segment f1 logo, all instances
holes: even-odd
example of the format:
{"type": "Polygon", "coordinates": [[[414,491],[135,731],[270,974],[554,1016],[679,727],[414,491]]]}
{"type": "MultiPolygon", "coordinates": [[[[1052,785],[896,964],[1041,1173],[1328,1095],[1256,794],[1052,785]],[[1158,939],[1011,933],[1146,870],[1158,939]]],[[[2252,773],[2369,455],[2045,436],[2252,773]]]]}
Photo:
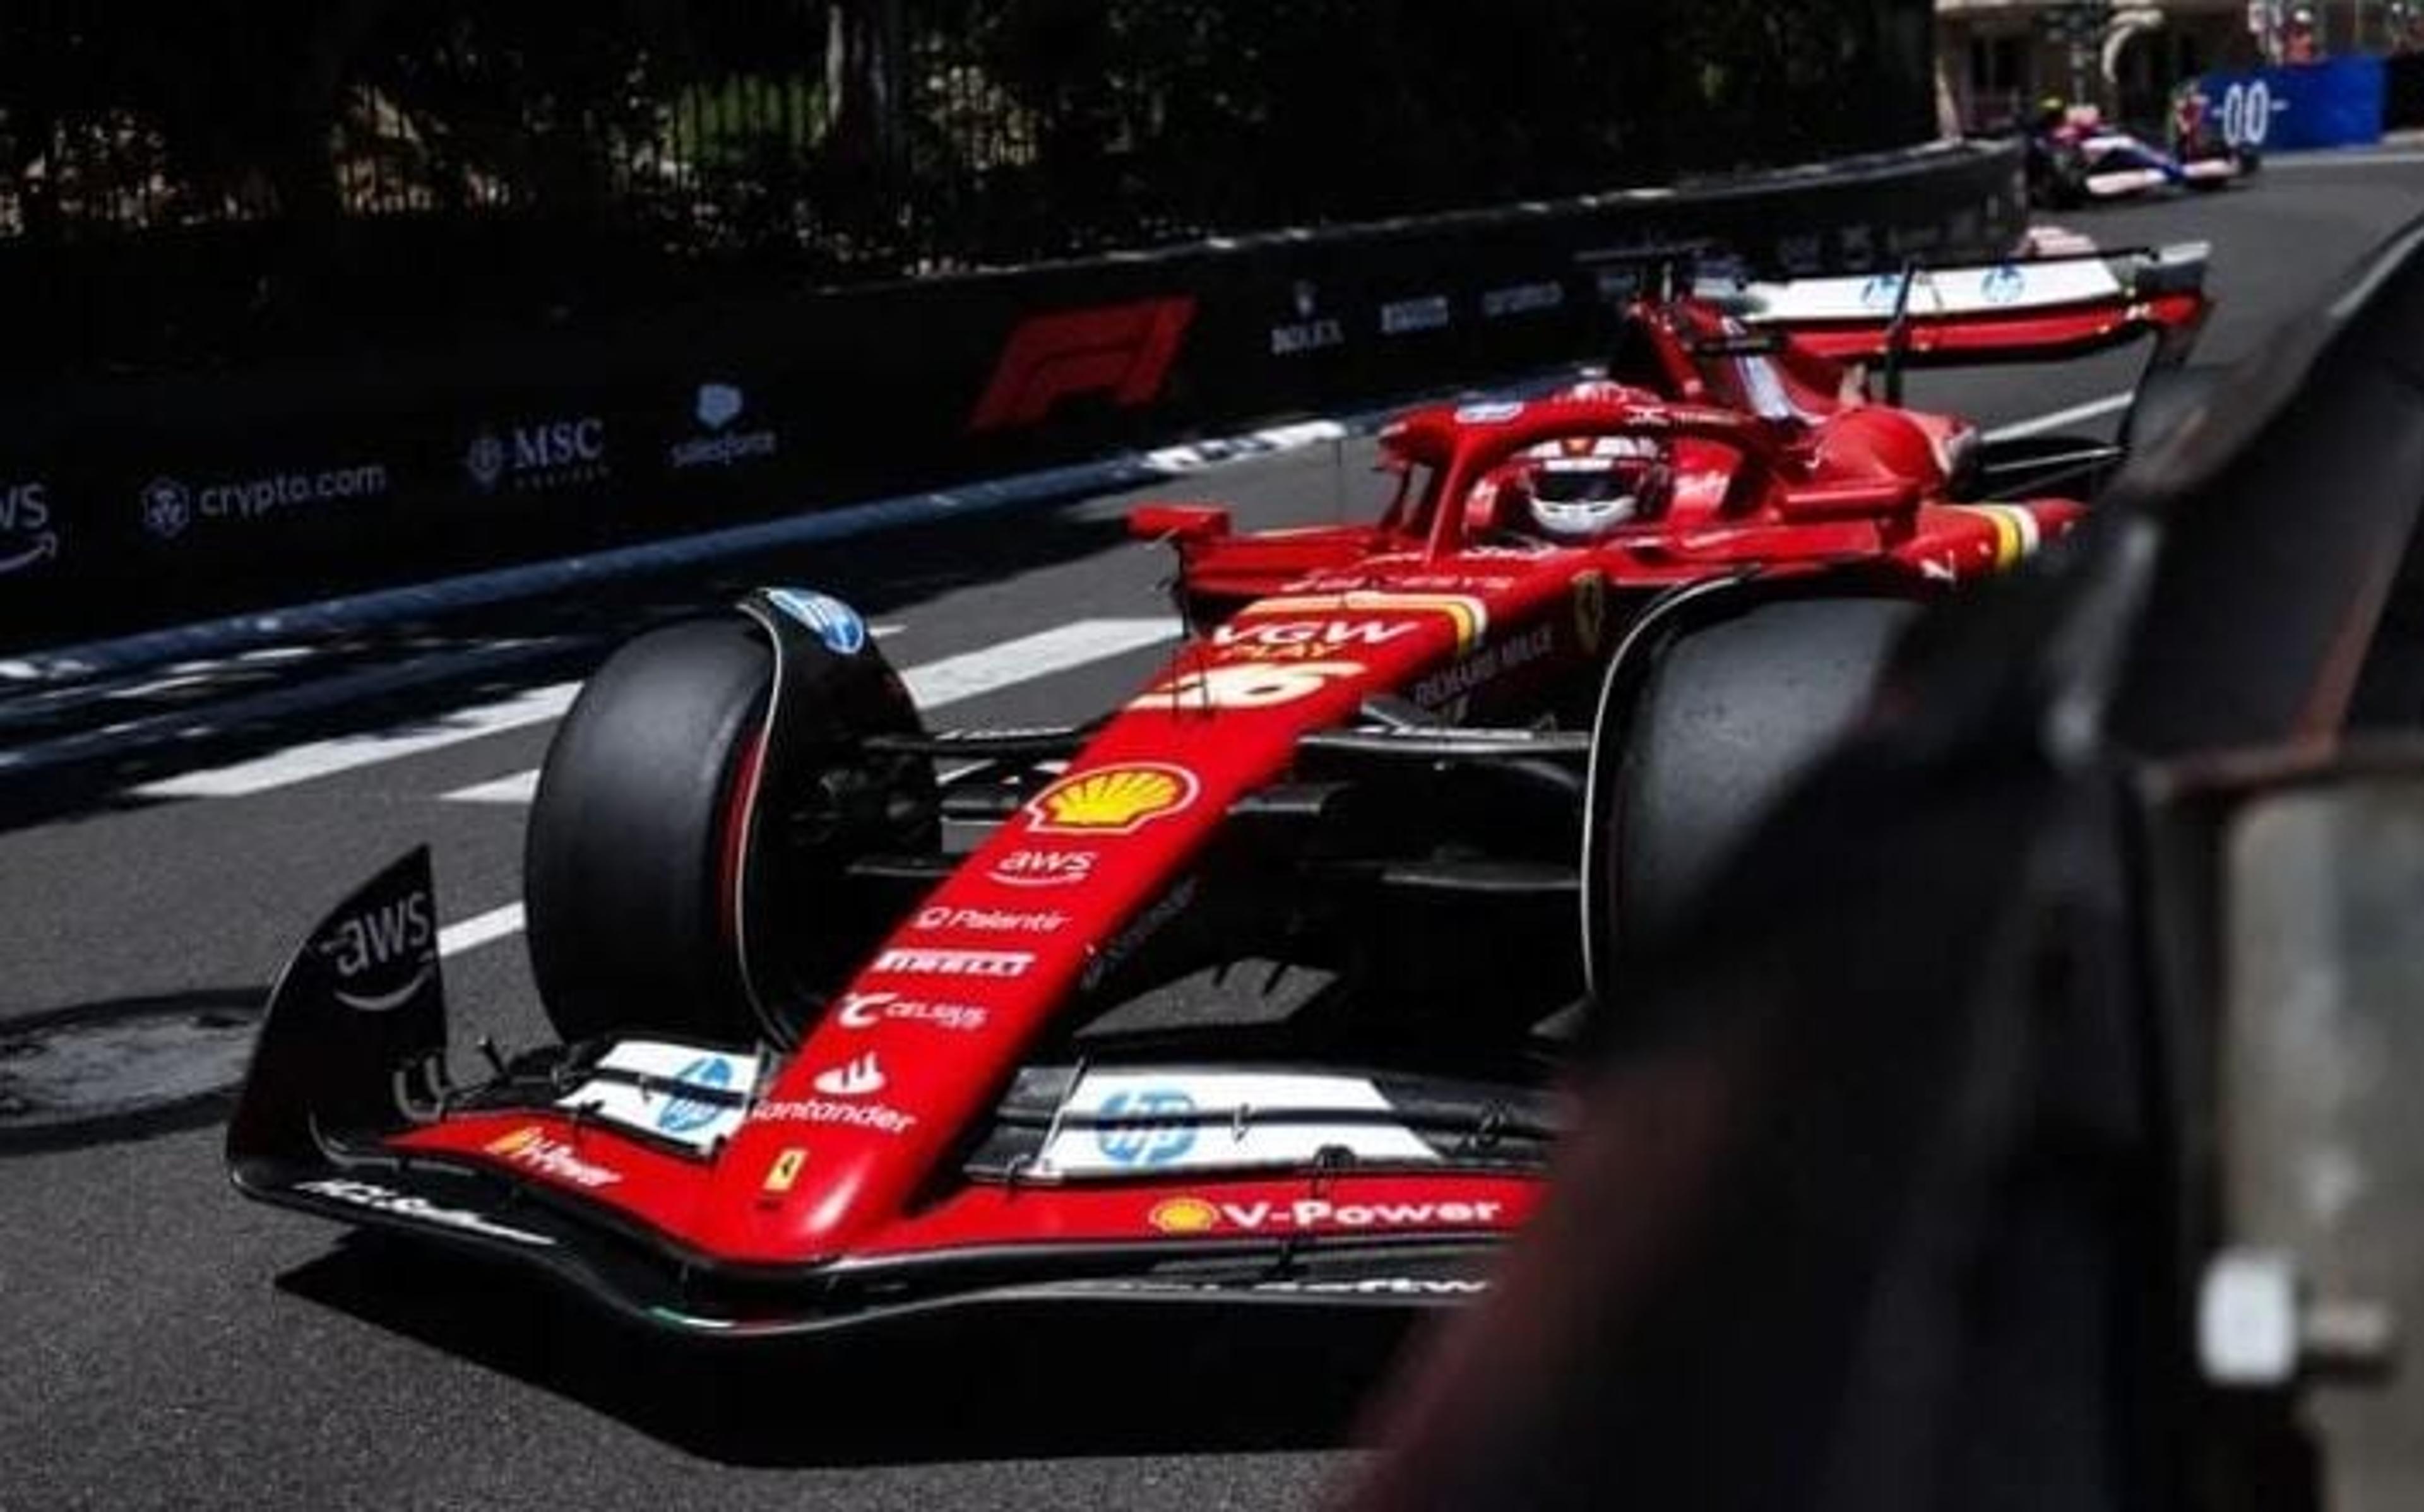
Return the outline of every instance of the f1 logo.
{"type": "Polygon", "coordinates": [[[1064,398],[1086,393],[1106,393],[1120,407],[1138,407],[1157,398],[1196,310],[1196,299],[1188,294],[1035,316],[1024,321],[1009,337],[991,380],[968,424],[976,432],[1040,423],[1064,398]]]}

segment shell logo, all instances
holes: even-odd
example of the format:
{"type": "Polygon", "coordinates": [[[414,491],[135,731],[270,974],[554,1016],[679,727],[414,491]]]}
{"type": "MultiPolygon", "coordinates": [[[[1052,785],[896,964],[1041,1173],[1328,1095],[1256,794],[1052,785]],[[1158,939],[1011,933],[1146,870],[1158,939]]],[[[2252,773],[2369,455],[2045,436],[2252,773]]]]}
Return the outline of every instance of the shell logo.
{"type": "Polygon", "coordinates": [[[1195,775],[1182,768],[1159,763],[1121,763],[1070,774],[1046,788],[1028,804],[1031,832],[1067,834],[1131,834],[1155,820],[1182,811],[1193,804],[1201,787],[1195,775]]]}
{"type": "Polygon", "coordinates": [[[502,1156],[511,1155],[528,1148],[541,1139],[543,1131],[536,1125],[526,1125],[498,1138],[484,1146],[486,1153],[502,1156]]]}
{"type": "Polygon", "coordinates": [[[1149,1212],[1148,1220],[1153,1228],[1165,1234],[1198,1234],[1209,1232],[1219,1224],[1219,1211],[1211,1202],[1196,1197],[1181,1197],[1161,1201],[1149,1212]]]}

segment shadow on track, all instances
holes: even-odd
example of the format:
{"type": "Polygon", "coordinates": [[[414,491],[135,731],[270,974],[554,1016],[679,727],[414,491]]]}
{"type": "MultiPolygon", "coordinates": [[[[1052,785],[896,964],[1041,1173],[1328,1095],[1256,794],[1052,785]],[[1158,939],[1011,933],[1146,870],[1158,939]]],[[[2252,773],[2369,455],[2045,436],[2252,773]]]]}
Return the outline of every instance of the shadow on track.
{"type": "Polygon", "coordinates": [[[373,1235],[354,1235],[326,1257],[280,1277],[281,1289],[578,1402],[686,1452],[732,1466],[796,1469],[1021,1458],[1326,1449],[1348,1446],[1361,1403],[1386,1371],[1407,1333],[1402,1316],[1378,1311],[1319,1316],[1286,1307],[1243,1313],[1188,1306],[1089,1313],[1071,1303],[946,1313],[783,1343],[694,1343],[644,1332],[526,1273],[373,1235]]]}

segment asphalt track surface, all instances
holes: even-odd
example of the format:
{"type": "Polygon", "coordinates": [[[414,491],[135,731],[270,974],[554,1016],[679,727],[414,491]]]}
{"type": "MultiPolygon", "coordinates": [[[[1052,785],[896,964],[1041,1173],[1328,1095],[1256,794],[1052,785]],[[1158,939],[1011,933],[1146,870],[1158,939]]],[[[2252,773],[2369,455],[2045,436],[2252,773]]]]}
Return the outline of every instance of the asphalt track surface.
{"type": "MultiPolygon", "coordinates": [[[[1056,1313],[924,1324],[771,1353],[665,1350],[521,1278],[387,1245],[340,1242],[331,1227],[238,1201],[219,1170],[219,1100],[13,1142],[0,1121],[0,1508],[191,1506],[974,1507],[1249,1507],[1309,1505],[1351,1468],[1359,1401],[1403,1343],[1375,1322],[1141,1325],[1056,1313]]],[[[0,782],[0,1044],[31,1023],[146,1000],[198,1012],[257,1001],[298,933],[356,882],[415,841],[434,843],[458,1043],[485,1031],[510,1047],[542,1038],[515,919],[526,774],[541,758],[561,692],[630,628],[766,581],[815,583],[860,604],[924,692],[953,695],[938,724],[1041,723],[1095,713],[1145,676],[1163,647],[1162,556],[1120,533],[1126,494],[832,546],[697,576],[63,691],[0,687],[0,748],[69,750],[75,758],[0,782]]],[[[2245,356],[2384,232],[2424,210],[2424,159],[2392,155],[2271,166],[2257,184],[2226,196],[2059,216],[2103,244],[2210,238],[2219,308],[2201,358],[2245,356]]],[[[1351,441],[1235,463],[1157,494],[1224,499],[1246,528],[1327,519],[1363,503],[1364,448],[1351,441]]],[[[2107,426],[2130,364],[2097,362],[1930,377],[1911,398],[2001,426],[2087,407],[2107,426]]]]}

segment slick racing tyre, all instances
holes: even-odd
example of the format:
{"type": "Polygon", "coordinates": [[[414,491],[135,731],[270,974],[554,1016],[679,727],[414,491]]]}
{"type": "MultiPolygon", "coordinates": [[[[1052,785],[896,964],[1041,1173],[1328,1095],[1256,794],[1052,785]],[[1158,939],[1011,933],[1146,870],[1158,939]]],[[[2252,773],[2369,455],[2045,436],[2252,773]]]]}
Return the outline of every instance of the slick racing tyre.
{"type": "MultiPolygon", "coordinates": [[[[546,1013],[566,1042],[632,1031],[746,1043],[769,1032],[743,978],[736,899],[748,837],[747,796],[764,754],[775,656],[759,626],[739,616],[681,623],[645,634],[625,645],[588,681],[556,734],[542,770],[525,846],[525,902],[531,960],[546,1013]]],[[[766,845],[804,851],[768,868],[788,890],[816,883],[824,896],[784,899],[794,927],[780,943],[787,987],[800,961],[823,966],[881,927],[839,895],[841,864],[887,839],[869,824],[805,823],[798,811],[830,793],[864,790],[871,781],[853,757],[851,740],[879,730],[840,727],[851,721],[914,734],[915,712],[875,722],[864,712],[880,701],[844,696],[854,678],[890,676],[871,645],[849,664],[813,669],[805,697],[785,705],[786,729],[813,728],[821,764],[792,775],[789,792],[758,795],[771,821],[754,827],[766,845]]],[[[922,762],[907,787],[932,784],[922,762]]]]}
{"type": "Polygon", "coordinates": [[[1852,723],[1874,689],[1900,635],[1922,609],[1918,602],[1882,597],[1824,597],[1771,599],[1691,614],[1685,624],[1612,664],[1594,731],[1584,880],[1586,947],[1596,998],[1603,1006],[1621,995],[1622,960],[1681,920],[1699,892],[1803,772],[1852,723]]]}

